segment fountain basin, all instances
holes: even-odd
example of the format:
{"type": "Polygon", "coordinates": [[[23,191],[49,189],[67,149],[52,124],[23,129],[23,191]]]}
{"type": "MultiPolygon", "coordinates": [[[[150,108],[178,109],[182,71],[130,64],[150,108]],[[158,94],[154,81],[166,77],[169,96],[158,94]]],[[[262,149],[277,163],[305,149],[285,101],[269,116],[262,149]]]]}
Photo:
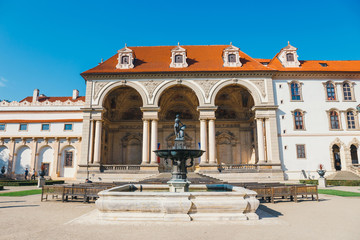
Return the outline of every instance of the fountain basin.
{"type": "Polygon", "coordinates": [[[219,221],[224,220],[228,221],[251,220],[258,220],[258,216],[255,212],[259,205],[259,201],[256,198],[256,192],[239,187],[235,187],[228,185],[191,185],[188,192],[177,193],[167,192],[163,192],[169,189],[167,185],[145,185],[129,184],[102,191],[98,194],[100,198],[96,201],[96,205],[99,211],[99,219],[113,221],[127,221],[131,220],[138,221],[154,220],[159,221],[219,221]],[[222,190],[224,191],[207,191],[210,190],[222,190]],[[140,188],[140,192],[133,191],[140,188]]]}

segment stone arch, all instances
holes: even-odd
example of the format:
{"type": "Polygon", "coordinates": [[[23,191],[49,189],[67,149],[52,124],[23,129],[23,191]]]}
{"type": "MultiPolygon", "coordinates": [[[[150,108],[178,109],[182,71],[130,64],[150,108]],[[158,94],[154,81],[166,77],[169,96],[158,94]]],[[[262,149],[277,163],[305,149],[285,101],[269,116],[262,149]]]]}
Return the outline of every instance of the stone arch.
{"type": "Polygon", "coordinates": [[[345,149],[346,147],[344,143],[338,138],[337,138],[332,142],[330,143],[329,147],[331,167],[334,170],[342,170],[346,169],[346,158],[345,149]],[[338,154],[336,154],[335,155],[334,150],[337,151],[336,147],[337,149],[338,147],[338,154]]]}
{"type": "Polygon", "coordinates": [[[253,99],[255,104],[255,106],[261,105],[262,101],[261,98],[260,91],[256,86],[252,84],[248,81],[240,81],[242,82],[236,81],[227,80],[218,84],[214,87],[213,88],[210,93],[210,105],[214,106],[216,97],[219,91],[226,87],[230,86],[231,85],[238,85],[244,88],[249,92],[253,99]]]}
{"type": "Polygon", "coordinates": [[[30,173],[31,155],[31,150],[28,146],[24,145],[23,145],[19,147],[16,152],[16,161],[15,170],[15,174],[24,174],[25,169],[28,168],[28,169],[30,173]]]}
{"type": "Polygon", "coordinates": [[[127,81],[120,81],[109,85],[102,89],[99,95],[98,105],[103,106],[106,99],[109,93],[110,93],[118,88],[125,87],[130,87],[134,89],[141,97],[142,98],[143,106],[148,105],[149,103],[147,95],[145,92],[145,90],[139,85],[133,82],[127,81]]]}
{"type": "Polygon", "coordinates": [[[60,177],[71,178],[72,178],[75,176],[77,163],[77,150],[73,145],[69,144],[67,145],[62,147],[60,153],[60,166],[59,173],[60,177]],[[66,161],[66,153],[68,152],[72,152],[71,166],[66,164],[70,162],[68,161],[66,161]]]}
{"type": "Polygon", "coordinates": [[[185,80],[171,80],[173,81],[169,81],[162,85],[161,86],[155,93],[154,91],[154,98],[153,102],[154,106],[158,107],[159,105],[159,101],[162,94],[168,89],[175,86],[185,86],[189,88],[194,91],[194,92],[197,97],[197,98],[199,105],[200,106],[204,105],[205,101],[204,97],[201,91],[198,86],[189,81],[185,80]]]}
{"type": "Polygon", "coordinates": [[[9,161],[10,156],[10,152],[8,148],[4,145],[0,145],[0,170],[4,165],[5,167],[6,172],[8,171],[9,161]]]}
{"type": "Polygon", "coordinates": [[[48,145],[45,145],[41,147],[38,152],[38,160],[36,164],[35,170],[39,170],[41,169],[41,165],[42,163],[46,164],[45,169],[46,176],[50,176],[53,171],[54,167],[54,151],[52,147],[48,145]]]}

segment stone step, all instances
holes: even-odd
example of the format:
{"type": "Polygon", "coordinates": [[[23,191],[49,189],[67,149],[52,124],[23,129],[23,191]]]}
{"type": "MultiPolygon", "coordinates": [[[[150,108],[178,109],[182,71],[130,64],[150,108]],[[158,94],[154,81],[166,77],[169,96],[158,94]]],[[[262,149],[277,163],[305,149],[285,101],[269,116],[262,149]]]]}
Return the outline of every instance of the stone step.
{"type": "Polygon", "coordinates": [[[219,179],[224,182],[232,183],[241,182],[260,182],[279,181],[283,181],[284,177],[282,172],[275,172],[271,173],[271,172],[267,173],[266,172],[262,173],[204,173],[202,174],[213,178],[219,179]]]}
{"type": "Polygon", "coordinates": [[[360,180],[360,177],[354,173],[353,173],[349,171],[339,171],[337,172],[332,174],[325,179],[330,180],[360,180]]]}

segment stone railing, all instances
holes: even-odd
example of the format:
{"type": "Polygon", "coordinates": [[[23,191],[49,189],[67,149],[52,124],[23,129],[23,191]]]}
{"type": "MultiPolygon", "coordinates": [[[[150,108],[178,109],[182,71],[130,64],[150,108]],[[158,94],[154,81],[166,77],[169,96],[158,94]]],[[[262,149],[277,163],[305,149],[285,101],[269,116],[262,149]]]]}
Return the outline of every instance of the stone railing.
{"type": "Polygon", "coordinates": [[[264,169],[274,169],[275,166],[278,170],[278,168],[280,169],[281,168],[281,164],[239,164],[233,165],[227,164],[225,165],[221,165],[222,169],[223,170],[231,172],[232,171],[236,172],[237,171],[255,170],[264,169]]]}
{"type": "Polygon", "coordinates": [[[105,171],[139,171],[140,169],[140,165],[102,165],[101,168],[105,171]]]}
{"type": "Polygon", "coordinates": [[[84,105],[84,101],[80,100],[74,101],[69,100],[63,101],[57,100],[53,102],[46,100],[42,102],[35,102],[35,103],[27,101],[20,102],[14,101],[1,101],[0,103],[0,107],[12,107],[17,106],[15,107],[22,106],[80,106],[84,105]]]}
{"type": "Polygon", "coordinates": [[[349,170],[354,173],[360,176],[360,164],[353,164],[349,166],[348,165],[348,170],[349,170]]]}

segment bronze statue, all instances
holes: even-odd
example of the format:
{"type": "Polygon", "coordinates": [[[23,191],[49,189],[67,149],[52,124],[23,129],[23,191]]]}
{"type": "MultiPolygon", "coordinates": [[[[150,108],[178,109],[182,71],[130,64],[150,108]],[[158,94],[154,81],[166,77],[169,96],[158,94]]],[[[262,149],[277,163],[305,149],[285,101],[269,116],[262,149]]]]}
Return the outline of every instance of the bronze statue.
{"type": "Polygon", "coordinates": [[[184,131],[186,127],[186,125],[185,125],[181,122],[179,117],[181,116],[178,114],[177,114],[175,119],[174,130],[176,138],[176,140],[183,140],[184,138],[184,131]]]}

